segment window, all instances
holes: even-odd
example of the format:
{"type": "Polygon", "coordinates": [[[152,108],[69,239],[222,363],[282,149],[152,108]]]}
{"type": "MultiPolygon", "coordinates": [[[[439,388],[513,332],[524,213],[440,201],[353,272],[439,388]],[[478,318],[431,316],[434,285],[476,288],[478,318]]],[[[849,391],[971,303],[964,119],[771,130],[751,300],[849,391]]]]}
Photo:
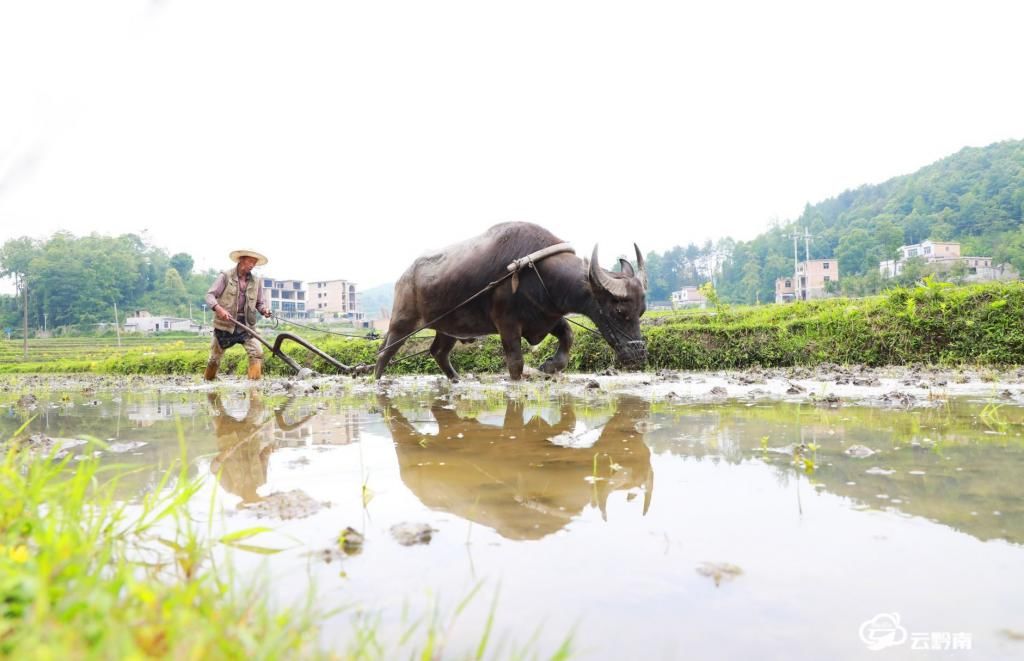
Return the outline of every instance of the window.
{"type": "Polygon", "coordinates": [[[273,288],[273,280],[269,279],[265,279],[263,285],[264,287],[269,288],[273,288]]]}
{"type": "Polygon", "coordinates": [[[787,288],[791,288],[792,286],[792,281],[787,279],[788,280],[785,280],[784,286],[787,288]]]}
{"type": "Polygon", "coordinates": [[[830,276],[826,275],[824,277],[824,282],[830,282],[830,276]]]}
{"type": "Polygon", "coordinates": [[[301,289],[301,283],[300,281],[296,281],[294,282],[293,283],[293,289],[297,290],[301,289]]]}
{"type": "Polygon", "coordinates": [[[824,262],[823,265],[823,269],[825,270],[829,270],[830,268],[830,263],[828,262],[824,262]]]}

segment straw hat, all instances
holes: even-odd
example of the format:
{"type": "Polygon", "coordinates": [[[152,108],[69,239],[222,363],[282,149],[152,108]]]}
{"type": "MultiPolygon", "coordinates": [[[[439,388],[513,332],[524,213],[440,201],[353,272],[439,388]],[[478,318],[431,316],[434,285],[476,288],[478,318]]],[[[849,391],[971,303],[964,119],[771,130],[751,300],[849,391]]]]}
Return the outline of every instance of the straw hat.
{"type": "Polygon", "coordinates": [[[241,258],[247,256],[257,258],[257,266],[261,266],[268,263],[268,258],[262,254],[258,252],[250,250],[236,250],[231,252],[229,256],[233,261],[238,262],[241,258]]]}

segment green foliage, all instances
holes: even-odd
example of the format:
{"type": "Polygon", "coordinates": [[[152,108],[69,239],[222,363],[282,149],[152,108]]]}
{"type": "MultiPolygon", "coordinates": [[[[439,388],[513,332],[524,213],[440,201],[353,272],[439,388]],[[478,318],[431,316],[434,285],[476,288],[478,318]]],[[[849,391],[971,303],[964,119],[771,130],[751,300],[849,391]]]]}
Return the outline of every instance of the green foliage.
{"type": "MultiPolygon", "coordinates": [[[[1024,283],[993,284],[959,287],[927,277],[919,286],[893,289],[884,295],[861,299],[835,299],[743,307],[721,305],[715,311],[693,310],[647,314],[641,326],[648,344],[649,369],[716,369],[767,366],[813,365],[825,362],[845,364],[900,365],[908,363],[1014,365],[1024,363],[1024,283]]],[[[189,341],[175,339],[126,350],[109,344],[80,359],[52,350],[50,359],[24,363],[0,361],[0,372],[79,371],[126,374],[200,374],[209,356],[205,338],[189,341]]],[[[455,346],[451,361],[459,373],[501,373],[506,370],[501,345],[496,335],[455,346]]],[[[381,341],[321,335],[305,338],[334,359],[348,366],[373,365],[381,341]]],[[[597,333],[576,330],[568,367],[569,371],[598,372],[614,366],[614,353],[597,333]]],[[[440,374],[438,367],[427,351],[433,336],[425,333],[409,340],[387,370],[393,374],[440,374]]],[[[299,364],[326,375],[337,372],[332,365],[295,343],[286,342],[282,349],[299,364]]],[[[526,364],[536,368],[556,350],[557,342],[550,336],[534,349],[524,345],[526,364]]],[[[243,374],[247,363],[245,352],[239,346],[225,353],[221,368],[227,374],[243,374]]],[[[267,374],[287,375],[292,372],[285,363],[265,351],[267,374]]],[[[10,353],[20,351],[20,342],[4,342],[0,347],[10,353]]],[[[35,340],[33,351],[42,352],[48,341],[35,340]]],[[[591,327],[584,317],[577,320],[591,327]]]]}
{"type": "Polygon", "coordinates": [[[167,472],[157,489],[134,508],[118,502],[114,496],[117,482],[90,457],[70,468],[71,454],[62,459],[30,457],[12,440],[0,461],[0,595],[0,655],[11,658],[258,658],[317,655],[317,627],[312,610],[271,613],[253,586],[235,586],[230,571],[215,567],[213,549],[220,544],[234,547],[260,530],[239,531],[218,541],[201,535],[188,516],[187,505],[201,483],[188,479],[184,464],[167,472]],[[142,562],[161,546],[172,549],[163,563],[142,562]]]}
{"type": "Polygon", "coordinates": [[[699,369],[741,368],[754,365],[767,366],[812,365],[827,362],[844,364],[899,365],[912,363],[1014,365],[1024,362],[1024,286],[1019,283],[956,287],[929,278],[924,286],[896,289],[883,296],[858,300],[836,299],[730,310],[725,315],[677,314],[655,316],[646,330],[650,368],[699,369]]]}
{"type": "MultiPolygon", "coordinates": [[[[148,245],[136,235],[105,236],[94,234],[80,238],[65,232],[58,232],[46,240],[38,241],[25,237],[9,240],[0,247],[0,277],[14,277],[19,292],[28,287],[29,328],[50,328],[90,327],[97,323],[114,321],[113,306],[118,305],[121,318],[130,310],[144,308],[158,314],[185,314],[190,301],[196,310],[200,309],[202,298],[212,279],[210,274],[193,275],[191,256],[181,252],[169,258],[165,252],[148,245]]],[[[0,297],[8,301],[0,309],[7,325],[20,326],[7,309],[13,305],[20,315],[22,302],[0,297]]]]}

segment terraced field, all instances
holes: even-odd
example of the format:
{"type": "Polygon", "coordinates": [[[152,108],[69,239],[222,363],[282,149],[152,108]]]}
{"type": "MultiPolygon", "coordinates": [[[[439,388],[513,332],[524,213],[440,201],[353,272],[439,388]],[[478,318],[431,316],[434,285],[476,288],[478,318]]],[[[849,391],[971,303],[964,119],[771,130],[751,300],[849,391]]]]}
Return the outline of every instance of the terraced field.
{"type": "Polygon", "coordinates": [[[131,353],[149,353],[155,355],[186,350],[205,349],[210,344],[209,335],[122,336],[120,343],[116,337],[93,337],[29,339],[26,357],[22,339],[0,340],[0,366],[24,365],[32,363],[79,365],[83,363],[96,362],[131,353]]]}

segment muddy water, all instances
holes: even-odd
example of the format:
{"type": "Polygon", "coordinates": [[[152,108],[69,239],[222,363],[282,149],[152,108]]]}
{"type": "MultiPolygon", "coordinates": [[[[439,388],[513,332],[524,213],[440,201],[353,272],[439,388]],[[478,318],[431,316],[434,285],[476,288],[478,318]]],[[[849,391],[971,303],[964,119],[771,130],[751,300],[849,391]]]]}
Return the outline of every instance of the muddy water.
{"type": "Polygon", "coordinates": [[[288,549],[272,556],[233,552],[234,563],[245,573],[268,572],[269,598],[286,603],[313,593],[324,608],[347,607],[324,626],[324,644],[339,647],[351,638],[353,623],[371,623],[381,640],[396,640],[417,618],[439,618],[451,651],[474,650],[494,603],[496,623],[492,641],[505,640],[504,655],[523,647],[549,654],[569,635],[582,658],[866,658],[870,646],[892,642],[892,658],[1018,658],[1024,654],[1024,432],[1024,411],[1017,398],[975,393],[873,402],[722,396],[662,396],[666,389],[583,379],[565,386],[473,382],[452,387],[431,379],[399,381],[380,388],[364,382],[266,383],[256,390],[231,382],[212,389],[185,382],[10,383],[0,395],[0,437],[7,438],[31,416],[25,436],[64,444],[72,454],[92,450],[73,442],[91,435],[106,442],[103,460],[146,470],[130,472],[120,487],[129,501],[150,490],[185,448],[193,474],[205,477],[218,498],[214,518],[227,530],[267,524],[276,530],[258,542],[288,549]],[[347,526],[365,537],[349,556],[336,541],[347,526]],[[457,605],[476,588],[480,590],[456,619],[457,605]]]}

